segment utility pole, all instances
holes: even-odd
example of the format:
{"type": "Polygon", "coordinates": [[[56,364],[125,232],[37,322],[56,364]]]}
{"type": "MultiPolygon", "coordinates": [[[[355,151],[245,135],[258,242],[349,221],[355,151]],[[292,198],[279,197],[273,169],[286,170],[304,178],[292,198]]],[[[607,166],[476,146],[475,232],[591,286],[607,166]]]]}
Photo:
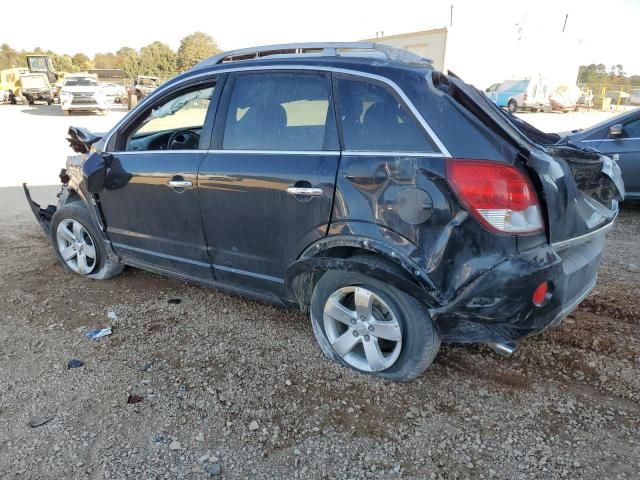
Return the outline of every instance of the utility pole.
{"type": "Polygon", "coordinates": [[[454,6],[452,3],[450,6],[450,27],[452,27],[453,19],[453,10],[454,6]]]}
{"type": "Polygon", "coordinates": [[[564,22],[563,26],[562,31],[564,34],[566,27],[568,18],[568,14],[567,15],[566,13],[564,22]]]}

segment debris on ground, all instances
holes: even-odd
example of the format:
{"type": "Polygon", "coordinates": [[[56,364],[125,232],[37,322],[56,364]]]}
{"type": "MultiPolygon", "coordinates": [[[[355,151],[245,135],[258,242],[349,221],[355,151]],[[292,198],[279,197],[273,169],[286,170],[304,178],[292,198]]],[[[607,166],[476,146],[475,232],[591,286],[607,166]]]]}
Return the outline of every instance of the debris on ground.
{"type": "Polygon", "coordinates": [[[143,397],[141,395],[133,394],[128,395],[127,404],[133,404],[140,403],[143,399],[143,397]]]}
{"type": "Polygon", "coordinates": [[[94,329],[90,330],[85,333],[85,337],[89,339],[94,341],[99,340],[99,339],[112,334],[112,328],[110,327],[104,327],[106,328],[98,329],[94,329]]]}
{"type": "Polygon", "coordinates": [[[220,463],[215,463],[207,465],[206,470],[210,477],[220,476],[221,472],[221,467],[220,463]]]}
{"type": "Polygon", "coordinates": [[[174,305],[179,304],[183,301],[179,298],[170,298],[169,300],[168,298],[168,303],[174,305]]]}
{"type": "Polygon", "coordinates": [[[32,428],[36,428],[44,425],[48,423],[55,418],[55,414],[50,416],[45,417],[38,419],[34,419],[29,422],[29,426],[32,428]]]}
{"type": "Polygon", "coordinates": [[[141,367],[139,369],[140,372],[146,372],[152,367],[153,363],[154,362],[147,362],[141,367]]]}
{"type": "Polygon", "coordinates": [[[249,425],[249,430],[252,431],[258,430],[259,426],[258,422],[255,420],[253,420],[249,425]]]}
{"type": "Polygon", "coordinates": [[[72,358],[67,363],[67,369],[79,368],[83,366],[84,366],[84,362],[78,359],[72,358]]]}
{"type": "Polygon", "coordinates": [[[170,443],[169,448],[171,450],[181,450],[182,448],[181,443],[175,440],[174,440],[170,443]]]}
{"type": "Polygon", "coordinates": [[[113,310],[109,310],[107,314],[107,318],[113,322],[117,321],[118,319],[118,315],[113,310]]]}

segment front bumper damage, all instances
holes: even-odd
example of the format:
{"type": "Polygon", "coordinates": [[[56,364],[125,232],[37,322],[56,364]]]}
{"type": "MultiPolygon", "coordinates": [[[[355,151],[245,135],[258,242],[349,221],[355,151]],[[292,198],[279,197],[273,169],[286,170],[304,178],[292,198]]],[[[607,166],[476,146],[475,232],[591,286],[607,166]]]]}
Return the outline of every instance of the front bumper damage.
{"type": "Polygon", "coordinates": [[[36,203],[31,197],[29,190],[26,183],[23,183],[23,187],[28,203],[38,222],[42,228],[46,236],[50,238],[50,228],[53,215],[58,207],[49,204],[46,208],[42,208],[40,204],[36,203]]]}

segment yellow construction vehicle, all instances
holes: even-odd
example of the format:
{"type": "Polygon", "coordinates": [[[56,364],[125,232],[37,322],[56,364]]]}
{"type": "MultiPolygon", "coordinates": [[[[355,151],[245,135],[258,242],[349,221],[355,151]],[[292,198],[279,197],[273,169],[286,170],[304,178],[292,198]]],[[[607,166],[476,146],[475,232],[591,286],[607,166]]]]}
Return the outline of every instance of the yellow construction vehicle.
{"type": "Polygon", "coordinates": [[[13,104],[16,104],[19,99],[22,100],[21,84],[20,79],[22,74],[29,74],[29,69],[19,68],[11,68],[0,71],[0,101],[8,101],[13,104]]]}
{"type": "Polygon", "coordinates": [[[51,84],[54,100],[58,98],[65,73],[57,72],[49,55],[43,54],[32,54],[26,56],[29,72],[34,73],[38,73],[46,75],[50,84],[51,84]]]}

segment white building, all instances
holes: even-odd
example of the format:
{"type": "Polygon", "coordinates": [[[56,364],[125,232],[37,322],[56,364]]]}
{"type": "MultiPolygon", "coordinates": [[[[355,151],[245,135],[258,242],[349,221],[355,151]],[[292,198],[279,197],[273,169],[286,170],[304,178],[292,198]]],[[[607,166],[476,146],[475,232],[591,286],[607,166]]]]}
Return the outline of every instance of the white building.
{"type": "Polygon", "coordinates": [[[579,66],[590,62],[585,56],[586,49],[581,45],[581,40],[558,31],[553,32],[542,30],[527,33],[527,28],[516,23],[510,28],[497,33],[489,34],[478,40],[473,33],[459,28],[442,28],[367,39],[364,41],[371,41],[405,49],[425,57],[431,58],[436,69],[443,71],[451,70],[467,82],[483,89],[494,83],[498,83],[508,79],[535,78],[544,78],[550,86],[565,85],[575,85],[579,66]]]}

